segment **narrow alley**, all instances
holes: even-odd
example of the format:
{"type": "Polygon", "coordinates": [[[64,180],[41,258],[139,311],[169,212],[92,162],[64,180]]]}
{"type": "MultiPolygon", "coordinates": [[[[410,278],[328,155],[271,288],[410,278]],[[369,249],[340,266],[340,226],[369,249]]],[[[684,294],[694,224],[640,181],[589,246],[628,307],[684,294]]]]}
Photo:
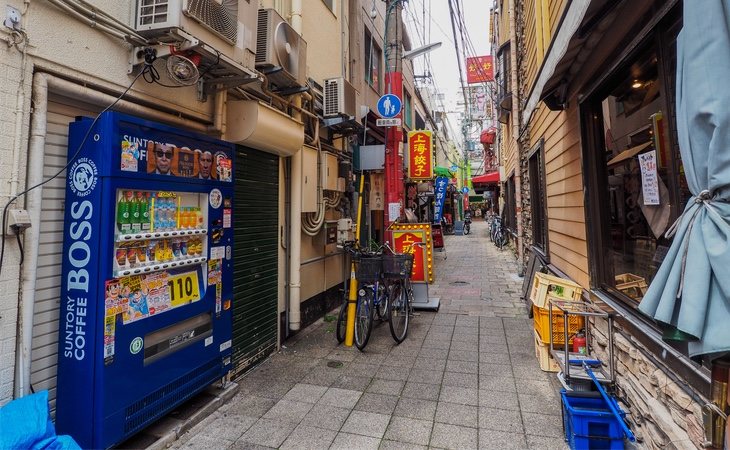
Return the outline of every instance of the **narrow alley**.
{"type": "Polygon", "coordinates": [[[532,326],[520,297],[522,279],[517,277],[513,255],[507,250],[500,251],[488,240],[486,222],[477,219],[469,236],[446,236],[446,251],[436,254],[436,281],[430,288],[430,296],[442,299],[439,313],[417,311],[405,342],[396,347],[385,324],[375,325],[374,334],[365,352],[336,345],[334,320],[322,320],[302,331],[279,352],[238,381],[238,394],[175,441],[172,448],[197,449],[241,449],[264,448],[304,449],[371,449],[410,448],[567,449],[563,441],[558,387],[548,374],[540,370],[534,355],[532,326]]]}

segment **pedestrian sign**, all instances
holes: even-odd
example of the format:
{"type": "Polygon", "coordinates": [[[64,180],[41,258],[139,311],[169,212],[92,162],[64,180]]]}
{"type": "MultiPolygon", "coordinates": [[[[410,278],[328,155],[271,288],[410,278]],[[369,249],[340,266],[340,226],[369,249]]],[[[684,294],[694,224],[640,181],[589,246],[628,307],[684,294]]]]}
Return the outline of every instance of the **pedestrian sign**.
{"type": "Polygon", "coordinates": [[[462,190],[463,193],[466,194],[469,192],[469,188],[467,187],[463,187],[462,190]]]}
{"type": "Polygon", "coordinates": [[[402,104],[400,98],[393,94],[384,94],[379,100],[377,104],[378,113],[384,118],[393,118],[401,112],[402,104]]]}

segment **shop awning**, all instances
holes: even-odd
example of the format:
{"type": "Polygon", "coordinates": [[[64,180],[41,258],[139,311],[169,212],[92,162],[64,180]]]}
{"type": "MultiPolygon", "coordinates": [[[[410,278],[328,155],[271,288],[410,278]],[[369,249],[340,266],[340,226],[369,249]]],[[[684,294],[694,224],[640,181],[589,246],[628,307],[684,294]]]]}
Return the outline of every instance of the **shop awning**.
{"type": "Polygon", "coordinates": [[[477,176],[471,178],[472,183],[477,184],[498,183],[500,180],[499,171],[493,172],[477,176]]]}
{"type": "Polygon", "coordinates": [[[440,166],[435,166],[434,169],[434,175],[436,176],[440,176],[449,178],[453,178],[455,176],[454,175],[448,168],[440,166]]]}

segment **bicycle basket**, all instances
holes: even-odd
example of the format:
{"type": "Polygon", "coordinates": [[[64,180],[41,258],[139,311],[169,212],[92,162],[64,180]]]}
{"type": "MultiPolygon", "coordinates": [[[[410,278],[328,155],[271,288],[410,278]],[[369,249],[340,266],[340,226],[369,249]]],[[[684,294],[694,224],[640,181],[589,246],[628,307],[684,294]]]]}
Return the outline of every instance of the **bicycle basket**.
{"type": "Polygon", "coordinates": [[[382,259],[379,255],[374,257],[361,257],[357,260],[356,269],[356,277],[359,283],[373,283],[379,280],[382,269],[382,259]]]}
{"type": "Polygon", "coordinates": [[[383,255],[383,273],[386,278],[397,278],[402,279],[410,277],[412,271],[414,258],[412,254],[396,254],[392,255],[383,255]]]}

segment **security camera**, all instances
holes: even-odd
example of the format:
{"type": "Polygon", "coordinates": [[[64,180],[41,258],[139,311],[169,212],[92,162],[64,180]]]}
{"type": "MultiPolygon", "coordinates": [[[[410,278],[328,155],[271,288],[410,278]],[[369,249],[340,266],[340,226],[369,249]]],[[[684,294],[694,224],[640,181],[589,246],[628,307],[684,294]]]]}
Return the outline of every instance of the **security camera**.
{"type": "Polygon", "coordinates": [[[370,12],[370,16],[372,20],[376,19],[377,15],[377,10],[374,4],[370,12]]]}

